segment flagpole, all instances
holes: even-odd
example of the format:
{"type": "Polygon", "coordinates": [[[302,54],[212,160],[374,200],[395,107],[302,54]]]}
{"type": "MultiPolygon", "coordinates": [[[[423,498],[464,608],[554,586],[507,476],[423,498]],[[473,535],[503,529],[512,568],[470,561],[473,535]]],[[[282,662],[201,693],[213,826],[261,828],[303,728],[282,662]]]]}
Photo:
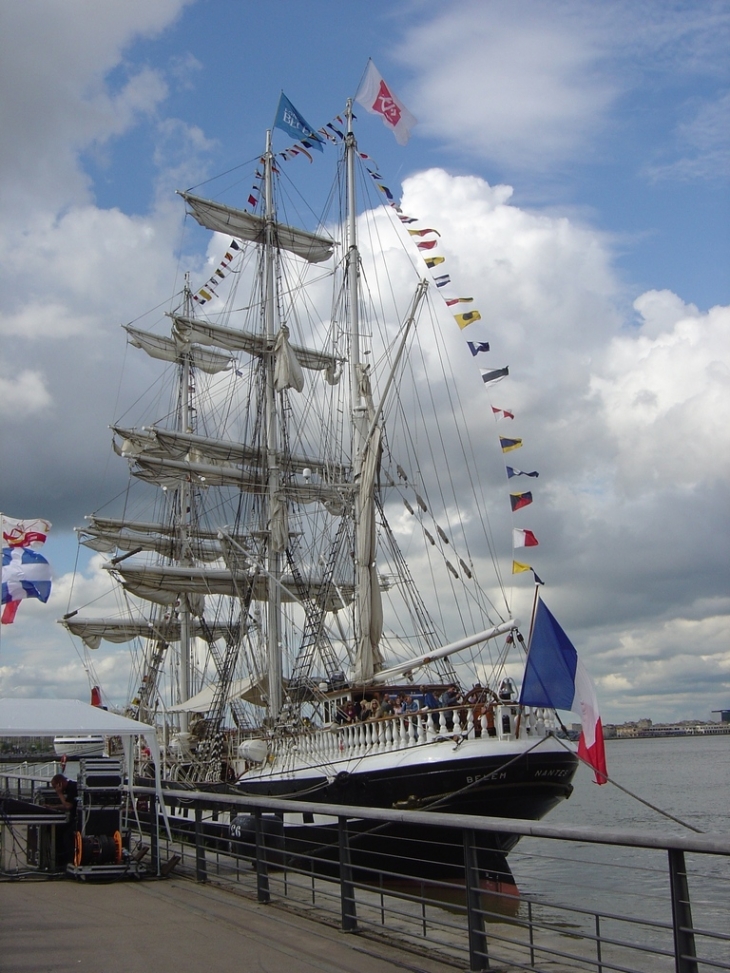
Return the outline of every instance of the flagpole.
{"type": "Polygon", "coordinates": [[[539,586],[536,582],[535,585],[534,595],[530,623],[530,627],[528,637],[528,648],[531,643],[532,636],[539,594],[539,586]]]}
{"type": "MultiPolygon", "coordinates": [[[[4,519],[4,515],[0,510],[0,541],[2,541],[1,547],[4,549],[4,532],[3,527],[4,519]]],[[[0,621],[0,660],[2,656],[2,624],[0,621]]],[[[0,607],[0,611],[2,610],[0,607]]]]}

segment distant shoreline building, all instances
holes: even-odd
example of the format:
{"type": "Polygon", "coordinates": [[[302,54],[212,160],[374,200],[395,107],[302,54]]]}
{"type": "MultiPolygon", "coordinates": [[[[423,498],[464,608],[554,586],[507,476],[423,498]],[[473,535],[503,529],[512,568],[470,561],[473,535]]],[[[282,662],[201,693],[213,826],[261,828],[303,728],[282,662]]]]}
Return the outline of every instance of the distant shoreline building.
{"type": "MultiPolygon", "coordinates": [[[[712,711],[722,713],[722,718],[720,722],[693,720],[687,720],[676,723],[660,723],[654,724],[652,720],[646,718],[621,724],[605,724],[603,728],[604,732],[604,739],[625,739],[671,737],[722,735],[730,735],[730,710],[712,711]]],[[[580,731],[580,724],[574,724],[573,729],[580,731]]]]}

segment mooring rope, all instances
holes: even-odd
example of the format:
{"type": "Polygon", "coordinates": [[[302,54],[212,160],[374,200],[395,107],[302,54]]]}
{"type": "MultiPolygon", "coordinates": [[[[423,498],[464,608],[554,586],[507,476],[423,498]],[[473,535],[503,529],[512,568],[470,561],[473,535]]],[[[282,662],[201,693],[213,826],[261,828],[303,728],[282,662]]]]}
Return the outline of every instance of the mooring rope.
{"type": "MultiPolygon", "coordinates": [[[[702,829],[698,828],[662,809],[631,791],[627,788],[620,784],[603,771],[596,771],[590,762],[578,754],[576,754],[581,761],[595,773],[600,773],[600,776],[607,782],[611,784],[630,797],[654,811],[667,818],[696,833],[703,834],[702,829]]],[[[574,752],[564,741],[557,737],[554,738],[570,752],[574,752]]]]}

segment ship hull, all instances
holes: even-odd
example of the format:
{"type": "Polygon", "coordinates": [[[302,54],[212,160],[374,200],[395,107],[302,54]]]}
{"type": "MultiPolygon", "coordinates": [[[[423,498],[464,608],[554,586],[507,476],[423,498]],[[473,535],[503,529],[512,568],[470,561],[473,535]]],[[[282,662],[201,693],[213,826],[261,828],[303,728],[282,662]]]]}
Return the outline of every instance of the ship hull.
{"type": "MultiPolygon", "coordinates": [[[[387,878],[427,879],[451,882],[463,881],[464,854],[460,836],[441,827],[393,823],[382,824],[356,817],[361,808],[391,808],[539,820],[572,792],[572,780],[579,761],[570,750],[516,752],[507,747],[487,757],[474,746],[471,753],[450,743],[430,754],[420,751],[423,760],[409,764],[406,759],[387,761],[382,756],[359,760],[356,768],[326,775],[311,768],[284,776],[272,774],[240,782],[237,789],[252,796],[290,799],[293,811],[265,820],[264,839],[270,864],[282,866],[312,859],[318,872],[325,873],[340,861],[338,826],[334,818],[294,810],[297,800],[338,805],[347,810],[349,841],[353,867],[372,877],[375,872],[387,878]]],[[[518,841],[518,836],[500,832],[479,832],[474,835],[480,879],[486,887],[516,893],[506,856],[518,841]]],[[[253,816],[242,814],[231,823],[232,850],[253,855],[255,836],[253,816]]]]}
{"type": "Polygon", "coordinates": [[[105,752],[105,738],[101,736],[91,735],[87,736],[54,737],[54,751],[58,757],[66,757],[70,759],[78,759],[82,757],[103,756],[105,752]]]}

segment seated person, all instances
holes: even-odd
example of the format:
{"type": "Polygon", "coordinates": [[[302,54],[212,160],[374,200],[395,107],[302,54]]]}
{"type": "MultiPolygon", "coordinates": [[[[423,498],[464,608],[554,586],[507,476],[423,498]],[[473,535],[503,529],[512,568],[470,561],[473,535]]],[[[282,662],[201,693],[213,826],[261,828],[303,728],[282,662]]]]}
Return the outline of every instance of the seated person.
{"type": "Polygon", "coordinates": [[[56,774],[51,780],[51,785],[55,791],[61,806],[64,810],[75,811],[77,805],[78,795],[78,786],[76,782],[69,779],[62,774],[56,774]]]}

